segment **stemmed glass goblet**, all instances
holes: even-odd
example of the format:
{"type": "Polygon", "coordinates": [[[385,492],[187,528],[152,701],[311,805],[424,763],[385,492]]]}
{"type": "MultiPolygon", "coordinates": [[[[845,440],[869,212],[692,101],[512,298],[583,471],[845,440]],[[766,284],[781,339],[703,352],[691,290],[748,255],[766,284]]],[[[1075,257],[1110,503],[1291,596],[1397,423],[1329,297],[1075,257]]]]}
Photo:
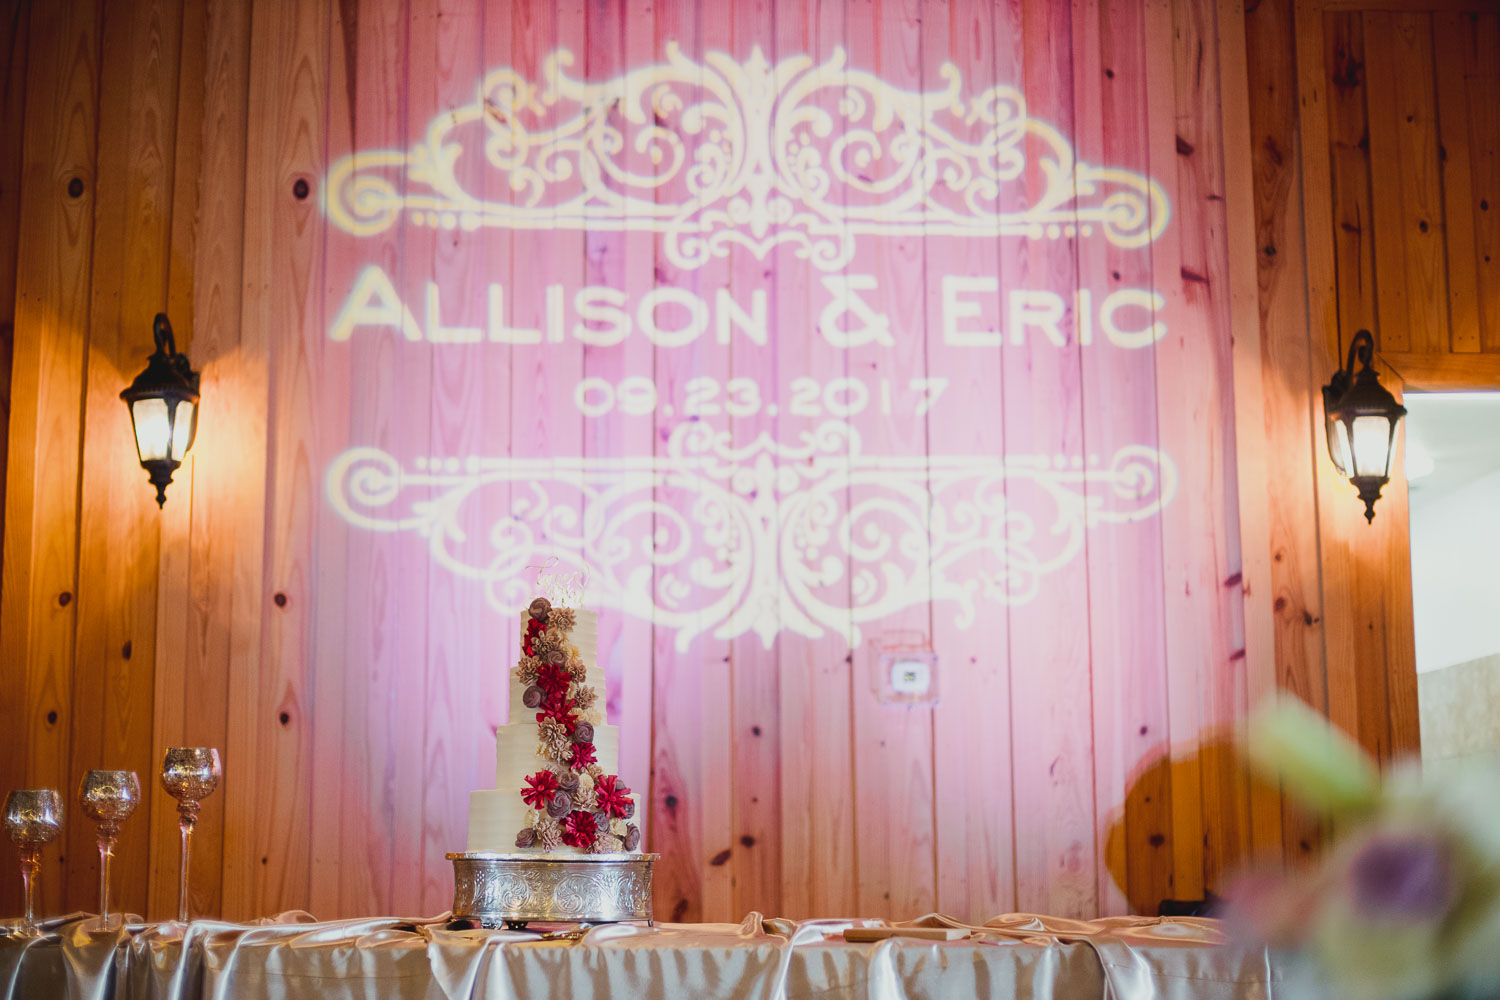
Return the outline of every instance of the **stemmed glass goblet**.
{"type": "Polygon", "coordinates": [[[111,862],[120,824],[132,814],[139,803],[141,793],[137,776],[134,771],[114,770],[89,770],[80,781],[79,796],[83,812],[98,824],[98,843],[100,854],[100,919],[103,926],[108,926],[110,919],[109,899],[111,862]]]}
{"type": "Polygon", "coordinates": [[[20,937],[31,938],[39,935],[34,918],[34,892],[40,865],[40,850],[61,833],[64,816],[63,798],[57,791],[49,789],[12,790],[6,797],[4,808],[4,824],[9,837],[20,849],[25,911],[18,933],[20,937]]]}
{"type": "Polygon", "coordinates": [[[222,775],[222,770],[218,752],[215,748],[199,747],[173,747],[166,750],[162,766],[162,784],[166,791],[178,801],[179,823],[182,839],[179,885],[178,921],[185,922],[188,918],[188,879],[191,837],[198,817],[201,801],[215,790],[222,775]]]}

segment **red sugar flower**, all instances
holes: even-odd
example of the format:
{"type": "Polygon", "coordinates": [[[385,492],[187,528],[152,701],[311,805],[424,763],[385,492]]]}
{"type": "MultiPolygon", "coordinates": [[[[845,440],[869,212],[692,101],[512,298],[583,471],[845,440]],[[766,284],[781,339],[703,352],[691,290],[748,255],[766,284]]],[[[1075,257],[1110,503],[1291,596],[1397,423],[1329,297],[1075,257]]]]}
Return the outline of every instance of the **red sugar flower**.
{"type": "Polygon", "coordinates": [[[578,848],[586,848],[593,843],[596,833],[596,825],[593,815],[586,812],[576,810],[568,814],[563,821],[563,831],[562,838],[565,844],[578,848]]]}
{"type": "Polygon", "coordinates": [[[544,630],[544,623],[534,618],[528,621],[527,626],[526,633],[523,639],[523,652],[528,656],[534,655],[534,638],[544,630]]]}
{"type": "Polygon", "coordinates": [[[547,697],[540,707],[540,711],[536,714],[536,720],[539,724],[546,719],[553,719],[564,726],[570,733],[576,725],[576,716],[573,711],[575,704],[574,700],[565,698],[562,691],[552,691],[547,697]]]}
{"type": "Polygon", "coordinates": [[[580,772],[597,762],[594,745],[590,743],[574,743],[572,756],[570,762],[570,769],[575,772],[580,772]]]}
{"type": "Polygon", "coordinates": [[[550,694],[555,692],[560,693],[565,692],[570,682],[571,678],[565,669],[544,663],[538,668],[537,677],[537,683],[550,694]]]}
{"type": "Polygon", "coordinates": [[[533,808],[544,808],[547,803],[559,786],[556,775],[551,770],[544,770],[526,778],[527,786],[520,791],[525,802],[533,808]]]}
{"type": "Polygon", "coordinates": [[[624,785],[617,775],[608,775],[597,779],[595,786],[595,796],[598,808],[617,818],[626,818],[631,789],[624,785]]]}

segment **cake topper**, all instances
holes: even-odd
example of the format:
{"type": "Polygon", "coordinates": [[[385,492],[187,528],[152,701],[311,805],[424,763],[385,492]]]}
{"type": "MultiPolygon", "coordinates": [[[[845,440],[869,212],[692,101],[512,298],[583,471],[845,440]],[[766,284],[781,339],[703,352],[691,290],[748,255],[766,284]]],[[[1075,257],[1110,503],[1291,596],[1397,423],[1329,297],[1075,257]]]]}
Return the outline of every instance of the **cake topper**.
{"type": "Polygon", "coordinates": [[[527,565],[527,570],[536,570],[535,588],[553,604],[578,609],[582,609],[586,589],[587,573],[586,569],[577,569],[566,572],[553,572],[560,562],[557,556],[551,556],[544,563],[527,565]]]}

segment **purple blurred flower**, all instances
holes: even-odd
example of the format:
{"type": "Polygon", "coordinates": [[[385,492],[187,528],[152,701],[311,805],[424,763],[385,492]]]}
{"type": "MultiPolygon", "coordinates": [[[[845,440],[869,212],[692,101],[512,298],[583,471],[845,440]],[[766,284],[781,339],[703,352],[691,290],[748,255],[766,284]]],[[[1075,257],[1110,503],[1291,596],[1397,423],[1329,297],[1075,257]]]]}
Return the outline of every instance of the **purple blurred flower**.
{"type": "Polygon", "coordinates": [[[1446,844],[1438,838],[1413,835],[1401,836],[1377,835],[1362,846],[1353,858],[1350,871],[1354,900],[1358,908],[1371,916],[1405,918],[1420,920],[1438,919],[1446,914],[1453,901],[1455,887],[1450,876],[1449,852],[1446,844]]]}

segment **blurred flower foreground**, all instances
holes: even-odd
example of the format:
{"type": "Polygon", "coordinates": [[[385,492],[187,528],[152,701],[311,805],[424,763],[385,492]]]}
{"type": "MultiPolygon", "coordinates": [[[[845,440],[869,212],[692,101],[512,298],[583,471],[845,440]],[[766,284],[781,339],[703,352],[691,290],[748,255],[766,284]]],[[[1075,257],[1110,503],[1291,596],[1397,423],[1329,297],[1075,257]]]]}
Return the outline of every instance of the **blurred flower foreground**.
{"type": "Polygon", "coordinates": [[[1336,831],[1320,863],[1312,870],[1247,877],[1234,894],[1231,917],[1242,933],[1296,955],[1312,995],[1381,1000],[1500,998],[1500,770],[1484,765],[1424,779],[1416,761],[1396,769],[1385,780],[1358,746],[1298,700],[1284,699],[1260,709],[1251,720],[1248,749],[1255,768],[1336,831]]]}

